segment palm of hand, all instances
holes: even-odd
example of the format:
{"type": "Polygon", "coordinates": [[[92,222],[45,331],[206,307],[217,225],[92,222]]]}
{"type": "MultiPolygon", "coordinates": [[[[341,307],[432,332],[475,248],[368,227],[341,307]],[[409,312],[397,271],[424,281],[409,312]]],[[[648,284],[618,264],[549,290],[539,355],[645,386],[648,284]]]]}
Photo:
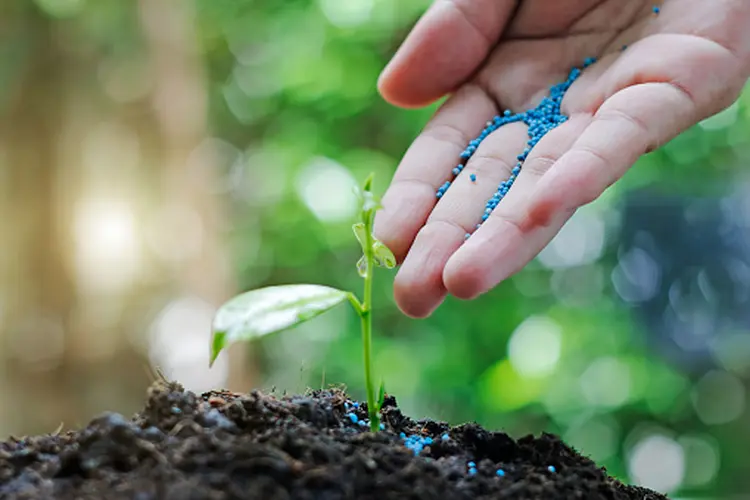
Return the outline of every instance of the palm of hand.
{"type": "Polygon", "coordinates": [[[624,174],[641,155],[672,138],[696,122],[721,110],[735,100],[748,77],[750,65],[750,3],[745,0],[666,0],[657,16],[651,3],[641,0],[570,0],[566,1],[526,0],[517,7],[514,0],[439,0],[414,30],[381,78],[380,89],[388,101],[405,106],[423,105],[457,88],[408,150],[383,200],[384,208],[376,218],[375,231],[403,263],[395,282],[394,293],[401,309],[413,316],[427,316],[449,292],[461,298],[472,298],[487,291],[523,267],[543,249],[578,207],[590,202],[624,174]],[[464,242],[464,233],[472,233],[488,199],[511,170],[528,137],[524,124],[505,125],[484,140],[445,196],[438,201],[434,192],[450,175],[460,153],[490,118],[506,108],[519,112],[536,105],[551,87],[589,56],[599,58],[570,88],[561,105],[570,120],[548,133],[533,149],[512,189],[472,237],[464,242]],[[470,172],[476,174],[477,182],[469,181],[470,172]]]}

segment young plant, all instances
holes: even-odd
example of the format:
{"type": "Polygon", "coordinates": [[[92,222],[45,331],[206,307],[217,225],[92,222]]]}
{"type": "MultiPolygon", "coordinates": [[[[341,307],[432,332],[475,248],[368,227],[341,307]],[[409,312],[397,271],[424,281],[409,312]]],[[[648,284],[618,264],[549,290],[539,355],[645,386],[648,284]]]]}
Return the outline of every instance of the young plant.
{"type": "Polygon", "coordinates": [[[356,189],[361,204],[360,221],[352,226],[355,235],[361,246],[363,253],[356,266],[359,274],[364,280],[363,298],[361,302],[353,293],[321,285],[305,284],[273,286],[250,291],[237,296],[226,303],[219,309],[214,319],[210,353],[211,365],[224,347],[238,341],[249,341],[290,328],[317,316],[343,302],[348,300],[360,317],[361,325],[365,379],[370,427],[373,432],[378,432],[380,424],[380,413],[385,395],[385,389],[382,382],[376,399],[371,360],[372,334],[372,295],[373,271],[376,266],[391,269],[395,267],[396,261],[391,251],[372,235],[374,214],[382,205],[372,192],[373,175],[370,175],[361,189],[356,189]]]}

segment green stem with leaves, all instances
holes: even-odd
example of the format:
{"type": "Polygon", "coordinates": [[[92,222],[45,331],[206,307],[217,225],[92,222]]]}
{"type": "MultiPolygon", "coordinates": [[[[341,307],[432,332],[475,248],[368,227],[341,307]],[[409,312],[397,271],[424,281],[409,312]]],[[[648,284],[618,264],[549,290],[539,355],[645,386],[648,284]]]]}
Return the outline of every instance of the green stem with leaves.
{"type": "Polygon", "coordinates": [[[372,286],[374,270],[373,241],[372,235],[373,211],[364,211],[363,216],[365,228],[365,238],[364,253],[367,269],[364,279],[364,290],[362,307],[360,313],[362,332],[365,380],[371,432],[378,432],[380,423],[378,404],[375,399],[375,391],[373,383],[371,355],[372,345],[372,286]]]}
{"type": "Polygon", "coordinates": [[[351,226],[363,252],[363,256],[357,263],[357,269],[364,282],[364,295],[362,303],[353,293],[325,286],[307,284],[272,286],[250,291],[233,298],[221,307],[214,318],[209,363],[213,363],[223,348],[234,342],[254,340],[286,329],[311,319],[345,301],[349,301],[361,319],[366,390],[370,427],[373,432],[380,430],[380,414],[385,396],[385,388],[382,381],[376,398],[372,370],[372,292],[373,274],[376,267],[392,269],[396,266],[396,260],[391,251],[372,235],[374,214],[382,206],[372,192],[372,174],[365,182],[363,188],[356,190],[362,204],[361,221],[351,226]]]}

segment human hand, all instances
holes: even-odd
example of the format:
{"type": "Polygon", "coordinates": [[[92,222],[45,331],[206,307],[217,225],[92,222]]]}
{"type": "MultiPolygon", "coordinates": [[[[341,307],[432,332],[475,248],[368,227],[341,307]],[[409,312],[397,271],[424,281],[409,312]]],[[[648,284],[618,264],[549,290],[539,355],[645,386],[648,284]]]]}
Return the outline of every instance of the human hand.
{"type": "Polygon", "coordinates": [[[449,93],[453,93],[406,152],[383,199],[383,208],[375,218],[375,235],[391,248],[401,264],[394,286],[395,299],[404,313],[414,317],[428,317],[448,293],[469,300],[489,290],[522,268],[540,252],[578,208],[594,200],[630,168],[641,155],[655,149],[699,121],[734,103],[750,74],[750,0],[665,0],[654,13],[654,3],[641,0],[438,0],[417,24],[381,76],[378,89],[388,102],[403,107],[423,106],[449,93]],[[476,232],[474,228],[500,181],[507,179],[528,138],[525,124],[516,122],[496,130],[483,141],[446,194],[438,200],[435,192],[450,176],[460,154],[491,118],[507,108],[519,113],[535,106],[553,85],[561,81],[588,57],[598,58],[572,85],[562,101],[562,112],[571,119],[549,132],[531,151],[513,187],[476,232]],[[474,233],[466,242],[465,233],[474,233]]]}

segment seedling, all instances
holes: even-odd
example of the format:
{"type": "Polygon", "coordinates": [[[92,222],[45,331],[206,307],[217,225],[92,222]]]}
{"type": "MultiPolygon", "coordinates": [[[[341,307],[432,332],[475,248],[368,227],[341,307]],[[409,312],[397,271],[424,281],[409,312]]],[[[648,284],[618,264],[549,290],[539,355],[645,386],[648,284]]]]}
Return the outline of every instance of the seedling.
{"type": "Polygon", "coordinates": [[[391,251],[372,235],[374,214],[381,207],[380,202],[372,192],[373,175],[369,175],[362,188],[355,190],[361,202],[360,221],[351,226],[364,254],[356,264],[359,275],[364,279],[363,301],[359,300],[353,293],[321,285],[307,284],[272,286],[254,290],[236,296],[221,307],[214,318],[210,354],[211,366],[224,347],[239,341],[251,341],[290,328],[315,317],[343,302],[347,299],[361,319],[365,380],[370,427],[373,433],[380,429],[380,413],[385,395],[385,386],[381,383],[377,398],[373,381],[371,356],[372,340],[372,295],[373,271],[376,266],[391,269],[395,267],[396,261],[391,251]]]}

